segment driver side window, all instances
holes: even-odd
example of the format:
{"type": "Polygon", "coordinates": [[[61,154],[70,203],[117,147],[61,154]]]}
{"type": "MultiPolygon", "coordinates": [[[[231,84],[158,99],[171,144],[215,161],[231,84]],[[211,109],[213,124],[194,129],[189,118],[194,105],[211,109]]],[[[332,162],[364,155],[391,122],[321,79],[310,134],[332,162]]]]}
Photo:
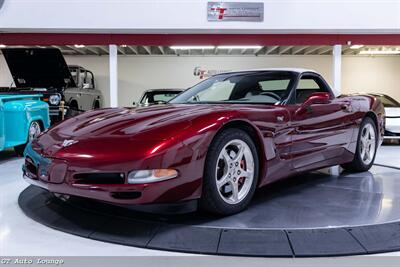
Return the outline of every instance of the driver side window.
{"type": "Polygon", "coordinates": [[[299,81],[298,85],[296,89],[296,103],[299,104],[303,103],[308,97],[314,93],[319,92],[329,92],[325,85],[319,78],[312,75],[303,75],[299,81]]]}

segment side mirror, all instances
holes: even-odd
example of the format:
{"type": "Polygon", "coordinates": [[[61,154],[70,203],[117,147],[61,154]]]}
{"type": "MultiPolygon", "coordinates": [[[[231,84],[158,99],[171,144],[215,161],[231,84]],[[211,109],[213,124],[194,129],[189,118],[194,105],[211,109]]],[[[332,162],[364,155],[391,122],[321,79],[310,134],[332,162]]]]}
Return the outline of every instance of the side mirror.
{"type": "Polygon", "coordinates": [[[296,114],[301,114],[307,112],[307,113],[311,113],[312,111],[311,106],[315,104],[326,104],[330,102],[331,98],[330,93],[318,92],[310,95],[304,102],[296,112],[296,114]]]}

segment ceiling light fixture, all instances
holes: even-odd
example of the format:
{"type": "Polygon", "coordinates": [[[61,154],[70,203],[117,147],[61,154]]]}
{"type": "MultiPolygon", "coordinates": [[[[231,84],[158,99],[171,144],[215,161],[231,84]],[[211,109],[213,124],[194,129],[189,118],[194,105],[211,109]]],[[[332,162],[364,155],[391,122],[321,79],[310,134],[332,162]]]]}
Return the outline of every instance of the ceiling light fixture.
{"type": "Polygon", "coordinates": [[[199,49],[199,50],[206,49],[213,49],[216,47],[215,46],[210,46],[212,45],[208,46],[170,46],[171,49],[176,50],[189,50],[194,49],[192,50],[199,49]]]}
{"type": "Polygon", "coordinates": [[[74,44],[75,48],[83,48],[86,46],[84,45],[80,45],[76,44],[75,46],[74,44]]]}
{"type": "Polygon", "coordinates": [[[124,44],[122,45],[121,46],[121,47],[126,48],[128,46],[124,44]]]}
{"type": "Polygon", "coordinates": [[[360,55],[395,55],[400,54],[400,50],[364,50],[359,52],[360,55]]]}
{"type": "Polygon", "coordinates": [[[6,45],[2,44],[0,44],[0,48],[6,48],[6,45]]]}
{"type": "Polygon", "coordinates": [[[352,45],[351,44],[350,49],[359,49],[365,46],[363,45],[352,45]]]}
{"type": "Polygon", "coordinates": [[[256,45],[247,45],[239,46],[229,45],[231,46],[225,45],[227,46],[223,45],[225,46],[219,46],[216,48],[221,49],[260,49],[264,46],[256,45]]]}

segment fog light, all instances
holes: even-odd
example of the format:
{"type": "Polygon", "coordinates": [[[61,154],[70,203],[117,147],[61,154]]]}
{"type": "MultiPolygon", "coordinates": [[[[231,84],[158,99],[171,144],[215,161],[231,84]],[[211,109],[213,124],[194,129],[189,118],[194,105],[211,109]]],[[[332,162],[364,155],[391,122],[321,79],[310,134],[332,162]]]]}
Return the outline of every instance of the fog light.
{"type": "Polygon", "coordinates": [[[170,169],[156,169],[152,170],[139,170],[130,172],[128,176],[128,183],[131,184],[151,183],[156,182],[162,181],[170,179],[177,177],[178,173],[176,170],[170,169]]]}

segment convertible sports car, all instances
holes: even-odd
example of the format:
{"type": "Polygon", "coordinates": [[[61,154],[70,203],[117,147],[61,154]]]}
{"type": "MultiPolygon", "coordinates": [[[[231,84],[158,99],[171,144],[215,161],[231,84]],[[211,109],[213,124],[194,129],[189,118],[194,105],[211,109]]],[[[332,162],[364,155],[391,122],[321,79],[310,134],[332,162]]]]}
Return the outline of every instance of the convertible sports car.
{"type": "Polygon", "coordinates": [[[335,97],[330,88],[321,76],[313,71],[300,69],[266,69],[218,74],[198,84],[182,93],[167,104],[140,108],[112,108],[91,111],[62,122],[37,138],[26,148],[25,155],[24,176],[28,182],[59,194],[79,196],[119,204],[152,204],[169,203],[188,204],[198,203],[201,208],[217,214],[233,214],[247,207],[256,189],[277,180],[303,172],[339,164],[346,170],[359,172],[368,170],[373,164],[377,148],[382,142],[384,127],[384,109],[380,101],[371,96],[356,95],[335,97]]]}

